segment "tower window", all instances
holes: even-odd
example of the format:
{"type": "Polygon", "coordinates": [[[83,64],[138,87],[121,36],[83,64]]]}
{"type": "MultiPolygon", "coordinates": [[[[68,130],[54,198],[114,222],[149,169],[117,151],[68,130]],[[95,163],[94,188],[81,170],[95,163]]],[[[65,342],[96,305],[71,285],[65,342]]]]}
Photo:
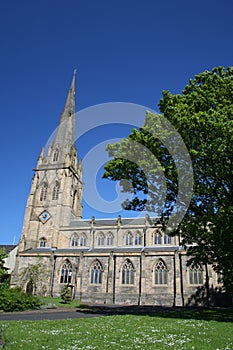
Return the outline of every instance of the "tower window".
{"type": "Polygon", "coordinates": [[[71,283],[72,271],[72,266],[69,260],[66,260],[62,266],[61,272],[60,283],[68,284],[71,283]]]}
{"type": "Polygon", "coordinates": [[[167,284],[168,278],[167,279],[168,271],[166,265],[163,260],[159,260],[157,264],[155,265],[154,272],[154,283],[157,285],[162,285],[167,284]]]}
{"type": "Polygon", "coordinates": [[[134,277],[135,271],[133,265],[130,261],[131,260],[126,260],[122,267],[122,284],[126,285],[130,285],[134,284],[134,277]]]}
{"type": "Polygon", "coordinates": [[[100,284],[102,283],[102,279],[103,269],[101,264],[98,260],[96,261],[95,261],[91,268],[91,284],[100,284]]]}
{"type": "Polygon", "coordinates": [[[57,200],[59,196],[59,191],[60,185],[58,181],[56,181],[54,186],[53,189],[52,196],[52,200],[57,200]]]}
{"type": "Polygon", "coordinates": [[[41,247],[45,247],[46,246],[46,242],[47,242],[46,238],[42,237],[44,238],[40,238],[39,245],[41,247]]]}
{"type": "Polygon", "coordinates": [[[47,196],[48,186],[47,182],[43,182],[40,193],[40,201],[42,201],[46,200],[47,196]]]}
{"type": "Polygon", "coordinates": [[[54,162],[58,161],[59,153],[59,149],[58,148],[54,151],[53,158],[53,162],[54,162]]]}

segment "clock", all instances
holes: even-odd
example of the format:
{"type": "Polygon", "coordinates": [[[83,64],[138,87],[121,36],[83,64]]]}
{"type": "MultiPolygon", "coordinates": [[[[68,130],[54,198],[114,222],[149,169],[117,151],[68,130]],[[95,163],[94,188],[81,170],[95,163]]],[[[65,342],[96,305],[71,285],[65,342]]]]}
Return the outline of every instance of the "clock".
{"type": "Polygon", "coordinates": [[[50,215],[48,212],[49,211],[44,210],[39,216],[40,221],[44,224],[45,223],[49,220],[51,216],[50,215]]]}

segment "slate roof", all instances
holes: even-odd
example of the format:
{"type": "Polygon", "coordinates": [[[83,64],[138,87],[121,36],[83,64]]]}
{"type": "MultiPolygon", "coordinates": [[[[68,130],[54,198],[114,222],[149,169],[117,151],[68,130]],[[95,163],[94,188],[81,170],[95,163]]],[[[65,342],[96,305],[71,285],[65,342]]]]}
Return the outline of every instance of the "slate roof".
{"type": "Polygon", "coordinates": [[[17,245],[0,245],[0,249],[5,249],[7,253],[11,252],[17,245]]]}

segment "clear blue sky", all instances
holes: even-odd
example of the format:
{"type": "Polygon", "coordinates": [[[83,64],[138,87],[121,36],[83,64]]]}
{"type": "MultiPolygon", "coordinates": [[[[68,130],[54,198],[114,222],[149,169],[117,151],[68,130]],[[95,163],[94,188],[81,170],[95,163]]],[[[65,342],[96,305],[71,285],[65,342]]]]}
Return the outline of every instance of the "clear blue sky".
{"type": "MultiPolygon", "coordinates": [[[[33,172],[39,152],[51,133],[57,125],[71,79],[73,69],[77,67],[77,110],[104,102],[121,101],[137,103],[156,110],[163,89],[178,94],[195,74],[220,65],[226,67],[232,65],[233,51],[232,39],[233,35],[233,0],[159,1],[154,0],[140,1],[123,0],[113,1],[65,0],[19,1],[1,1],[0,14],[0,31],[1,45],[0,68],[1,130],[1,170],[0,175],[1,197],[0,243],[5,244],[19,241],[20,237],[25,207],[33,172]]],[[[84,209],[84,216],[89,216],[88,209],[84,209]]]]}

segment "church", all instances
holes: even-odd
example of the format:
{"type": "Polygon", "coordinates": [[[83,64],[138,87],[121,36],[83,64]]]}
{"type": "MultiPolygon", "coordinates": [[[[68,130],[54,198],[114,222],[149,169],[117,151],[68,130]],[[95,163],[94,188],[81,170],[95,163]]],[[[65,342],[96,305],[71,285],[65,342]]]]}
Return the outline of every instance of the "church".
{"type": "Polygon", "coordinates": [[[187,257],[185,249],[179,244],[179,237],[171,237],[163,231],[161,223],[157,220],[148,216],[144,218],[130,219],[119,217],[108,219],[82,219],[82,195],[83,191],[82,172],[82,162],[78,157],[75,141],[75,74],[72,81],[56,133],[47,150],[43,147],[38,159],[27,202],[21,238],[19,242],[15,268],[12,274],[11,286],[21,285],[26,291],[31,288],[34,294],[41,295],[59,296],[63,287],[68,284],[72,290],[73,297],[83,303],[179,306],[190,305],[195,296],[206,284],[206,277],[210,286],[214,287],[218,286],[216,274],[211,267],[193,266],[187,267],[187,257]],[[22,277],[25,270],[33,266],[41,266],[38,284],[29,285],[31,281],[22,277]]]}

